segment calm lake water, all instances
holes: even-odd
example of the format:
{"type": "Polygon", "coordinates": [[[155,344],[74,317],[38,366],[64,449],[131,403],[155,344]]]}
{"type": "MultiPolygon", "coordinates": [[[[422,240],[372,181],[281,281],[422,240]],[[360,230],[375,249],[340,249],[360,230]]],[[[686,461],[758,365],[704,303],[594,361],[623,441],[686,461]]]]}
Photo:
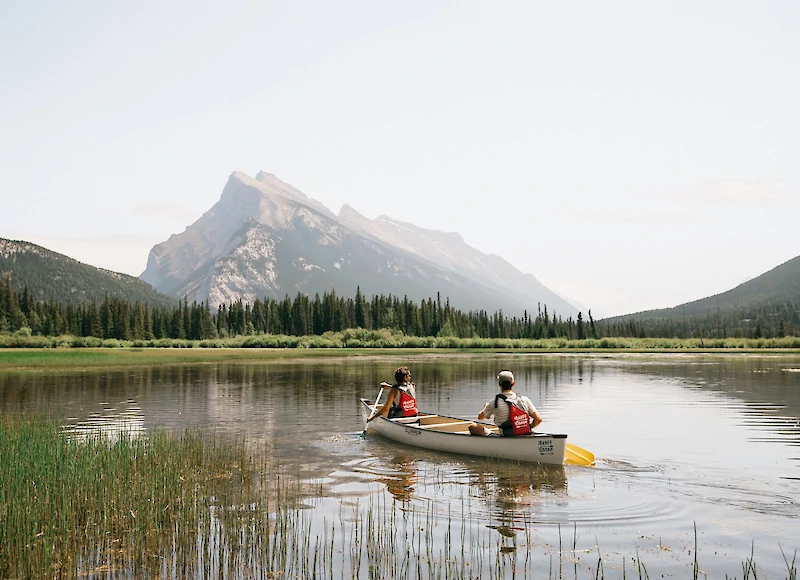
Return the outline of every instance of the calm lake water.
{"type": "Polygon", "coordinates": [[[138,430],[197,426],[239,435],[270,451],[271,459],[307,484],[304,515],[312,525],[325,526],[366,505],[397,515],[425,514],[421,524],[432,527],[433,554],[441,552],[435,542],[467,543],[465,551],[486,550],[472,559],[510,559],[503,575],[524,577],[593,577],[600,558],[606,578],[638,577],[631,563],[637,557],[646,564],[648,576],[691,577],[695,554],[695,524],[700,571],[712,578],[743,577],[742,562],[753,556],[760,578],[785,578],[788,571],[781,552],[790,560],[800,548],[800,356],[710,355],[419,355],[400,359],[380,357],[180,366],[25,375],[0,373],[0,408],[9,412],[58,412],[70,430],[138,430]],[[392,381],[394,368],[402,364],[411,368],[421,410],[472,418],[497,390],[494,378],[502,368],[514,371],[517,391],[530,397],[546,419],[538,430],[568,433],[570,442],[596,453],[596,466],[551,468],[439,454],[400,446],[375,436],[363,437],[359,397],[375,398],[380,380],[392,381]]]}

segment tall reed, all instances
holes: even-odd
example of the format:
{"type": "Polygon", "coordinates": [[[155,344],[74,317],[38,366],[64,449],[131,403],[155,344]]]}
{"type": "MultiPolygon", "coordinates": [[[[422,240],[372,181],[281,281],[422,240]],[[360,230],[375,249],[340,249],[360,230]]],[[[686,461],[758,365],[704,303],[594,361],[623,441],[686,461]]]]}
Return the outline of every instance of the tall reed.
{"type": "Polygon", "coordinates": [[[257,465],[242,441],[223,441],[210,434],[188,431],[176,436],[160,431],[138,439],[124,433],[113,439],[98,435],[77,439],[65,436],[55,421],[40,417],[31,419],[2,413],[0,422],[0,576],[21,578],[114,575],[116,571],[157,574],[166,567],[176,572],[214,561],[208,538],[216,538],[228,507],[267,503],[271,497],[252,475],[265,470],[266,464],[257,465]]]}
{"type": "MultiPolygon", "coordinates": [[[[54,421],[41,417],[32,419],[0,413],[0,578],[308,578],[450,578],[454,579],[547,578],[602,578],[606,576],[649,578],[648,569],[639,557],[623,562],[621,571],[598,546],[579,550],[575,526],[571,546],[562,543],[560,526],[556,543],[538,544],[531,533],[534,523],[527,520],[499,521],[492,526],[471,516],[467,502],[459,509],[434,502],[397,509],[390,494],[378,493],[354,502],[324,497],[319,488],[311,490],[301,477],[269,463],[263,450],[249,448],[242,439],[225,439],[203,431],[157,432],[139,438],[123,435],[112,439],[98,435],[80,439],[68,437],[54,421]],[[336,518],[314,517],[318,513],[335,514],[336,518]]],[[[758,569],[752,555],[741,566],[745,578],[756,578],[758,569]]],[[[797,580],[795,554],[784,556],[788,580],[797,580]]],[[[702,577],[695,534],[693,577],[702,577]]]]}

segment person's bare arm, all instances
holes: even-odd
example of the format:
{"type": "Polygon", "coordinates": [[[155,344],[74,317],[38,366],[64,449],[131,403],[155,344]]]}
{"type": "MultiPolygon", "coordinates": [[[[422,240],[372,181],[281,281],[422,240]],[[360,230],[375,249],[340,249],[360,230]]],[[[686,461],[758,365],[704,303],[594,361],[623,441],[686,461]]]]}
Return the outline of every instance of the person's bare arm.
{"type": "Polygon", "coordinates": [[[394,386],[390,390],[385,403],[382,407],[378,414],[384,417],[388,417],[388,414],[391,408],[391,403],[394,399],[398,391],[394,386]]]}
{"type": "Polygon", "coordinates": [[[543,419],[539,412],[535,411],[531,416],[532,420],[531,425],[532,428],[536,428],[538,425],[542,423],[543,419]]]}

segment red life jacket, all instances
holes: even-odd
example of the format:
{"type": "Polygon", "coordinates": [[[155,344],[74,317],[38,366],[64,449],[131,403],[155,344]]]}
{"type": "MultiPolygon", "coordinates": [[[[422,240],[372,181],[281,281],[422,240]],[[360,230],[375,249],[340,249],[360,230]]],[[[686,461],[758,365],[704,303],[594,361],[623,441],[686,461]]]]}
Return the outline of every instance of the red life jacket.
{"type": "Polygon", "coordinates": [[[495,409],[498,404],[497,399],[503,399],[509,406],[509,418],[499,426],[503,436],[519,436],[526,435],[531,433],[530,420],[530,416],[524,408],[518,398],[510,402],[504,394],[498,394],[495,398],[495,409]]]}
{"type": "Polygon", "coordinates": [[[418,412],[416,404],[416,400],[408,391],[406,387],[398,385],[397,387],[400,393],[400,398],[399,405],[393,404],[390,414],[391,417],[410,417],[417,416],[418,412]]]}

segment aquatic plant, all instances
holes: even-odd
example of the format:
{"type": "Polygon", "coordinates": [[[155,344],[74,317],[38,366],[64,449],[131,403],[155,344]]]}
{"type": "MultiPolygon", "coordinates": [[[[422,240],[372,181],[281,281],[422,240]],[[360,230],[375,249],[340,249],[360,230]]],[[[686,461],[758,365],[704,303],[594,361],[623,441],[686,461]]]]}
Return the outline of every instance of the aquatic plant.
{"type": "Polygon", "coordinates": [[[271,497],[261,489],[253,495],[254,473],[259,473],[242,441],[224,441],[211,434],[187,431],[175,436],[159,431],[142,438],[119,433],[113,440],[100,434],[77,438],[64,434],[55,421],[42,417],[31,419],[2,413],[0,417],[0,557],[0,577],[17,578],[91,576],[125,570],[159,576],[165,565],[176,570],[194,566],[216,529],[226,519],[220,517],[227,506],[250,505],[255,494],[261,504],[271,497]]]}
{"type": "MultiPolygon", "coordinates": [[[[573,524],[571,547],[564,544],[560,525],[556,544],[540,543],[531,533],[535,524],[524,517],[489,525],[470,516],[468,501],[456,508],[433,501],[397,510],[390,494],[376,493],[355,501],[323,497],[320,487],[267,461],[267,450],[250,447],[242,438],[226,439],[204,431],[153,432],[144,437],[95,435],[71,437],[53,420],[42,417],[30,418],[0,413],[0,574],[4,578],[187,578],[440,578],[444,579],[555,578],[649,578],[650,572],[637,551],[635,558],[623,558],[621,567],[600,549],[599,542],[583,549],[578,546],[577,524],[573,524]],[[337,516],[314,517],[319,512],[337,516]]],[[[758,569],[752,553],[742,564],[743,578],[756,578],[758,569]]],[[[797,580],[795,556],[784,555],[787,580],[797,580]]],[[[700,566],[695,531],[693,578],[706,577],[700,566]]]]}

